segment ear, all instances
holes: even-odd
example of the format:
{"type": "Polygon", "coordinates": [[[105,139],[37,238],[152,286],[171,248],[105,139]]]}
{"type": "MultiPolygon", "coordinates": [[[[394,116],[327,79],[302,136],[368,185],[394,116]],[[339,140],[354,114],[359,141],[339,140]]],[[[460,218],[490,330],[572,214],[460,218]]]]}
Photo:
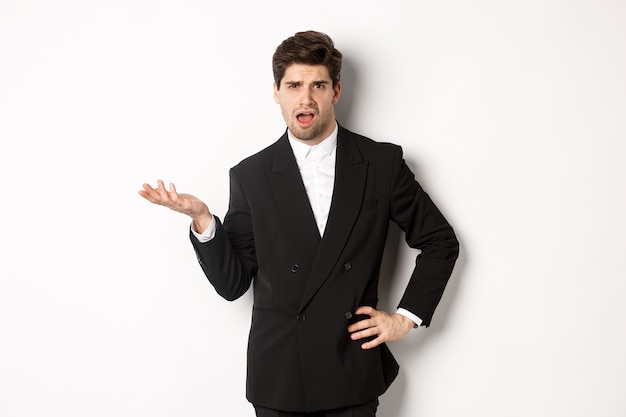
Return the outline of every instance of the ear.
{"type": "Polygon", "coordinates": [[[273,84],[273,93],[274,99],[277,104],[280,104],[279,93],[278,85],[277,85],[275,81],[273,84]]]}
{"type": "Polygon", "coordinates": [[[333,95],[332,103],[333,105],[337,103],[340,97],[341,93],[341,82],[338,82],[334,89],[334,97],[333,95]]]}

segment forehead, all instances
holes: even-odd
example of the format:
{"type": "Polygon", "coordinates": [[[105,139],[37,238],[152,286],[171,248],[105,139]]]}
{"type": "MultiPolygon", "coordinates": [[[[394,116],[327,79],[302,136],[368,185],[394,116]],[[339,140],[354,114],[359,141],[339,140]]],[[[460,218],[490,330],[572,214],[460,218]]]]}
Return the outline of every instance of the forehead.
{"type": "Polygon", "coordinates": [[[282,82],[299,81],[313,80],[318,81],[324,81],[322,80],[330,81],[330,75],[328,69],[323,65],[311,65],[294,63],[288,66],[285,71],[282,82]]]}

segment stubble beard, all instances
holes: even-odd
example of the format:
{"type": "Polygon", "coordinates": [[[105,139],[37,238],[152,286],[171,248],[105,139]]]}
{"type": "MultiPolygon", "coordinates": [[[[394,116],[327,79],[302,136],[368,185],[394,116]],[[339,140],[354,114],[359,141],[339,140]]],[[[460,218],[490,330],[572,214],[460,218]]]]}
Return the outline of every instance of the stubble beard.
{"type": "Polygon", "coordinates": [[[302,141],[309,141],[317,139],[322,135],[329,125],[329,120],[316,119],[312,125],[306,128],[301,128],[297,123],[297,121],[292,121],[289,127],[292,135],[296,138],[302,141]]]}

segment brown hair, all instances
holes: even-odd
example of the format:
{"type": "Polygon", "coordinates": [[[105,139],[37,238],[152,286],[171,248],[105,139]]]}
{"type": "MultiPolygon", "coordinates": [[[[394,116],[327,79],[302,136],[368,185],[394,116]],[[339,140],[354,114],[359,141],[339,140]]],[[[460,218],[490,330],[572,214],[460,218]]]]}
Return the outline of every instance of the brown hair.
{"type": "Polygon", "coordinates": [[[340,80],[340,75],[342,60],[342,54],[334,46],[332,39],[327,35],[323,33],[314,31],[305,31],[299,32],[283,41],[277,48],[273,56],[272,63],[274,79],[278,88],[280,88],[280,83],[288,66],[295,63],[310,65],[324,65],[328,70],[333,83],[333,89],[340,80]]]}

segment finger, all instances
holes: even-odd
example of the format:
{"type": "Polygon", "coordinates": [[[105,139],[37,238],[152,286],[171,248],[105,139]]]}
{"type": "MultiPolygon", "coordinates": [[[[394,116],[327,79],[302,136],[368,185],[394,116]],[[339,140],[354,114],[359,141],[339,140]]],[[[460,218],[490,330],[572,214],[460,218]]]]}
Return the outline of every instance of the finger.
{"type": "Polygon", "coordinates": [[[144,183],[143,186],[143,191],[144,193],[154,197],[158,195],[156,190],[146,183],[144,183]]]}
{"type": "Polygon", "coordinates": [[[374,327],[376,326],[376,324],[373,319],[368,318],[364,319],[352,324],[348,327],[348,331],[350,332],[354,332],[374,327]]]}
{"type": "Polygon", "coordinates": [[[162,202],[166,204],[171,201],[170,193],[169,192],[165,187],[164,183],[162,180],[158,180],[157,184],[158,186],[156,191],[162,202]]]}
{"type": "Polygon", "coordinates": [[[361,345],[361,348],[366,350],[371,349],[383,343],[388,340],[388,338],[385,333],[381,331],[377,328],[371,328],[355,334],[351,335],[352,340],[357,340],[365,338],[369,338],[372,339],[365,342],[361,345]]]}
{"type": "Polygon", "coordinates": [[[156,190],[153,189],[149,184],[145,183],[144,185],[143,183],[143,190],[140,190],[139,193],[140,195],[148,200],[153,203],[157,203],[159,195],[156,190]]]}
{"type": "Polygon", "coordinates": [[[162,180],[158,179],[160,180],[157,180],[157,190],[163,197],[163,195],[167,195],[167,191],[162,180]]]}
{"type": "Polygon", "coordinates": [[[352,340],[357,340],[362,339],[368,337],[377,336],[379,333],[379,329],[375,327],[371,327],[357,332],[352,333],[350,336],[352,340]]]}
{"type": "Polygon", "coordinates": [[[361,347],[362,349],[366,350],[374,348],[378,346],[384,342],[384,339],[381,337],[377,337],[377,338],[362,344],[361,347]]]}
{"type": "Polygon", "coordinates": [[[154,203],[154,200],[149,193],[143,190],[141,190],[138,192],[140,196],[141,196],[149,201],[154,203]]]}
{"type": "Polygon", "coordinates": [[[169,184],[169,189],[170,197],[172,201],[177,201],[179,196],[176,190],[176,188],[174,184],[172,183],[169,184]]]}
{"type": "Polygon", "coordinates": [[[372,316],[376,315],[377,311],[377,310],[370,306],[359,306],[355,312],[356,315],[361,315],[359,314],[372,316]]]}

